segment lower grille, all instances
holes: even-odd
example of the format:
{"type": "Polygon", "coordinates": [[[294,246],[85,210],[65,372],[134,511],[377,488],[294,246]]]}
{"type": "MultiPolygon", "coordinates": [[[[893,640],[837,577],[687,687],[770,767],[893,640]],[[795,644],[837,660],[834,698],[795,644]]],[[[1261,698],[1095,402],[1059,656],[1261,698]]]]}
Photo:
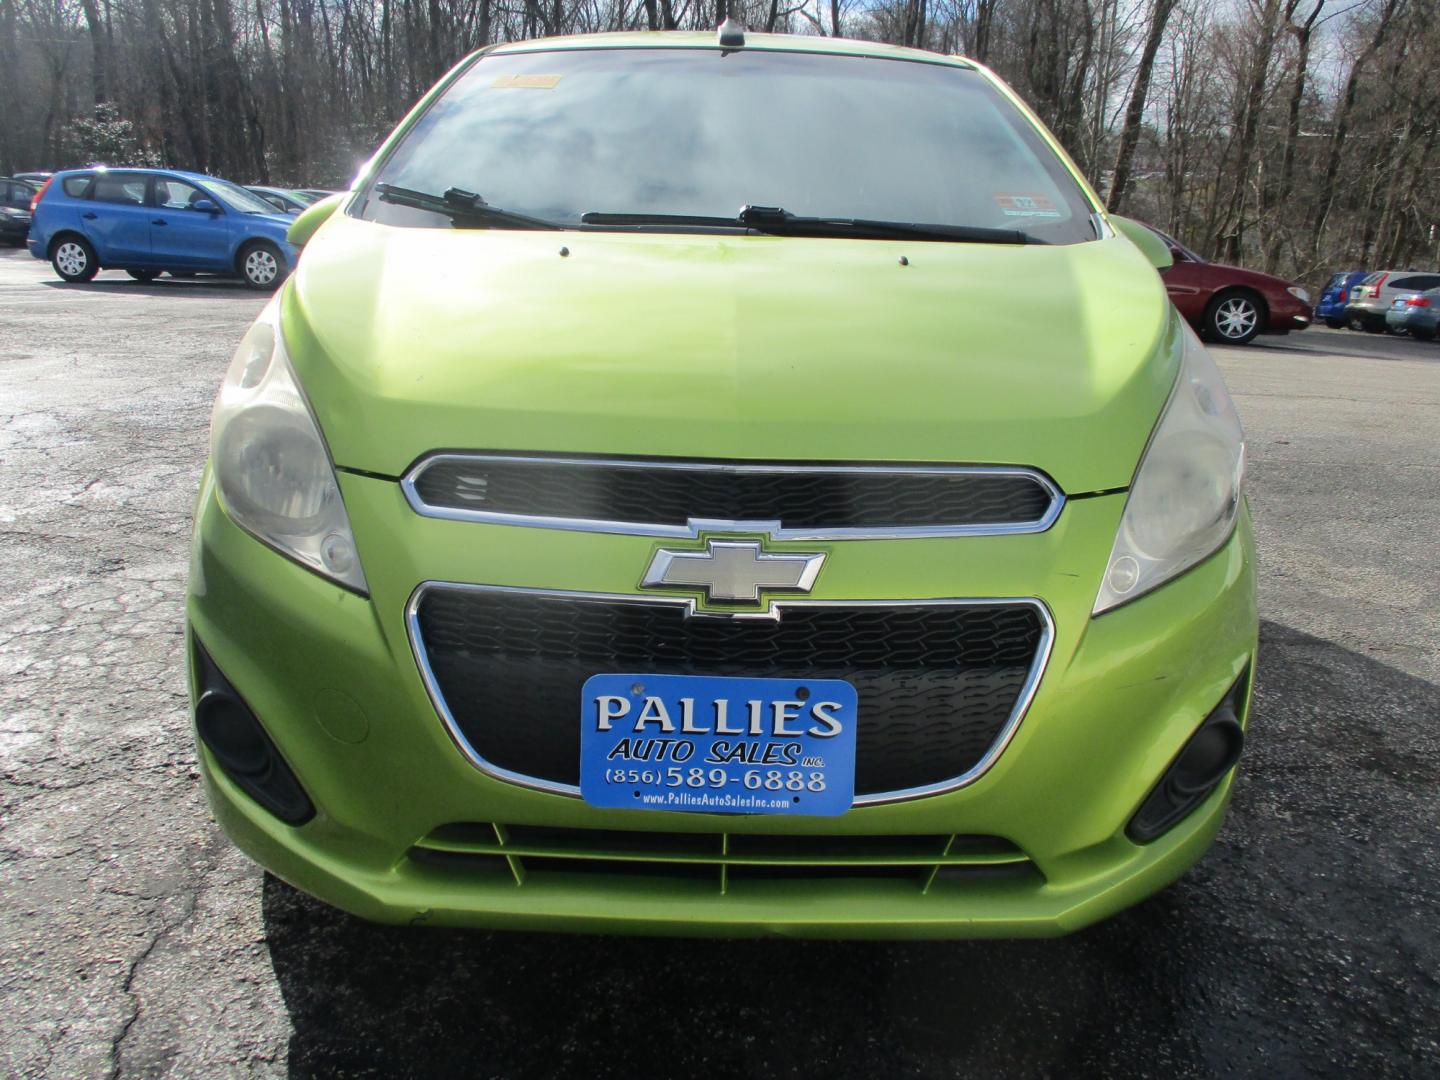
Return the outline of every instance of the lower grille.
{"type": "Polygon", "coordinates": [[[605,876],[695,881],[724,893],[752,881],[901,881],[924,893],[954,881],[1001,878],[1037,882],[1044,878],[1020,848],[997,837],[940,834],[922,835],[791,836],[732,833],[679,833],[563,828],[492,823],[456,823],[440,827],[418,841],[408,852],[413,861],[444,869],[511,880],[519,885],[557,875],[597,874],[605,876]]]}
{"type": "Polygon", "coordinates": [[[575,792],[578,784],[581,689],[596,673],[623,672],[847,680],[858,690],[856,802],[873,802],[953,787],[983,770],[1007,741],[1039,676],[1050,638],[1048,618],[1035,601],[883,603],[784,603],[780,620],[689,617],[686,604],[675,600],[513,590],[481,586],[429,585],[418,594],[411,611],[414,643],[439,709],[457,740],[483,769],[536,786],[575,792]]]}

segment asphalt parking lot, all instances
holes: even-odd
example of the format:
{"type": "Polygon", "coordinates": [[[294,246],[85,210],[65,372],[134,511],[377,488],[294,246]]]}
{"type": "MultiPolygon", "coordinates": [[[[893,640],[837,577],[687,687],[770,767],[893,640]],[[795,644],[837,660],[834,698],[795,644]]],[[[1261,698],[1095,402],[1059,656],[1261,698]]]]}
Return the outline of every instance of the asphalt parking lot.
{"type": "Polygon", "coordinates": [[[1252,730],[1229,819],[1211,855],[1167,892],[1112,920],[1061,941],[915,944],[627,940],[379,928],[333,912],[262,876],[211,825],[195,773],[183,674],[182,611],[191,505],[206,447],[209,406],[233,346],[266,298],[230,284],[162,280],[146,286],[109,272],[89,286],[66,286],[22,251],[0,248],[0,891],[0,1074],[24,1076],[1065,1076],[1435,1075],[1440,1068],[1440,513],[1440,345],[1321,329],[1217,353],[1247,426],[1261,563],[1262,649],[1252,730]]]}

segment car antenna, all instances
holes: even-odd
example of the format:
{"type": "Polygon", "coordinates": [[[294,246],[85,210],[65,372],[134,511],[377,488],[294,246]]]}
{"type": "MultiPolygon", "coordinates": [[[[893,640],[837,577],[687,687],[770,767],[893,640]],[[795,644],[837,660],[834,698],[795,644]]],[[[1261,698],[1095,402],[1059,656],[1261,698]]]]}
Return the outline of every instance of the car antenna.
{"type": "Polygon", "coordinates": [[[718,45],[723,49],[740,48],[745,45],[745,27],[731,19],[728,14],[728,5],[726,16],[717,29],[718,45]]]}

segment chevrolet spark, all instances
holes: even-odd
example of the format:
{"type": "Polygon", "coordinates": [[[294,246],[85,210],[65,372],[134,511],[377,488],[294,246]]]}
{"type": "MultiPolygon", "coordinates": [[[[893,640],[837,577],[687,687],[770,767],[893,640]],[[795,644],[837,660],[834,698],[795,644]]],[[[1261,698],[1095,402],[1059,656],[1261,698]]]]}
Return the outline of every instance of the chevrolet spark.
{"type": "Polygon", "coordinates": [[[302,214],[290,235],[306,249],[295,274],[242,339],[218,396],[197,513],[188,603],[191,684],[202,774],[216,817],[237,844],[278,877],[340,908],[380,921],[627,933],[895,937],[1050,935],[1088,925],[1165,886],[1202,855],[1221,824],[1249,710],[1257,625],[1241,428],[1215,365],[1170,304],[1157,271],[1169,254],[1135,223],[1109,216],[1053,138],[1003,83],[969,60],[835,39],[748,35],[727,24],[719,34],[610,35],[510,44],[467,57],[413,110],[345,193],[302,214]]]}

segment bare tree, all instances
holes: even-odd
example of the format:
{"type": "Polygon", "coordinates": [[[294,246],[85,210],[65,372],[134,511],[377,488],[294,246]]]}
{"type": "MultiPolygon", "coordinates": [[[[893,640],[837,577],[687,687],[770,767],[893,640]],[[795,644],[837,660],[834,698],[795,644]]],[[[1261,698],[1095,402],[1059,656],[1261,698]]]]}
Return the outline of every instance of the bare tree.
{"type": "Polygon", "coordinates": [[[441,73],[474,48],[536,35],[607,30],[712,29],[726,14],[755,29],[870,39],[971,56],[999,72],[1027,100],[1087,173],[1109,173],[1108,206],[1161,224],[1208,253],[1289,274],[1319,274],[1332,265],[1434,258],[1440,241],[1436,207],[1440,180],[1440,107],[1433,59],[1440,51],[1433,0],[746,0],[0,0],[0,90],[9,107],[0,128],[0,171],[128,158],[207,170],[245,181],[344,183],[392,125],[441,73]]]}
{"type": "Polygon", "coordinates": [[[1122,208],[1129,184],[1131,167],[1143,120],[1155,61],[1164,40],[1166,29],[1177,0],[1153,0],[1145,43],[1141,53],[1121,130],[1107,206],[1110,211],[1118,213],[1122,208]]]}

